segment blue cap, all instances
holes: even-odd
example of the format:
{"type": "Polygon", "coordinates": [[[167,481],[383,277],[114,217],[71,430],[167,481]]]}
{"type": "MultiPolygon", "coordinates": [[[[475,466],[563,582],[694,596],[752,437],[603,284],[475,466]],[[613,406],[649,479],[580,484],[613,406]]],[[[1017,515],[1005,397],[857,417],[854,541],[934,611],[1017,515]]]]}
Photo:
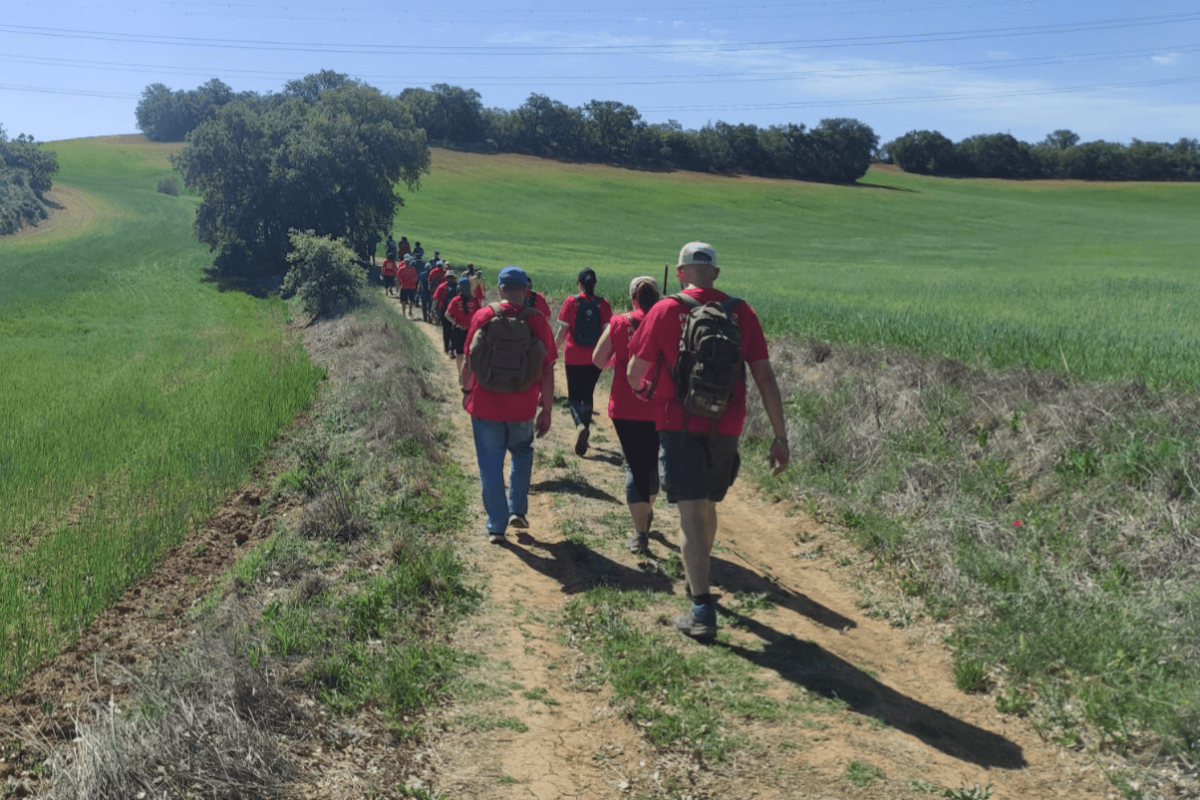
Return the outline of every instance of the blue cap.
{"type": "Polygon", "coordinates": [[[525,271],[517,266],[507,266],[500,271],[498,278],[498,286],[503,287],[519,287],[523,288],[532,285],[525,271]]]}
{"type": "Polygon", "coordinates": [[[460,293],[466,291],[470,291],[471,286],[469,277],[461,277],[457,283],[457,287],[460,293]]]}

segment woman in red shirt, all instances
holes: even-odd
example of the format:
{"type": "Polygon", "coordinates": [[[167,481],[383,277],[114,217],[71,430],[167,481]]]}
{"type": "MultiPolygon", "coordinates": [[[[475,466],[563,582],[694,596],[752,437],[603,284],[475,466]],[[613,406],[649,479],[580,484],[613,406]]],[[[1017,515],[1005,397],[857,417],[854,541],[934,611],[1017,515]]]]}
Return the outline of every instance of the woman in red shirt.
{"type": "Polygon", "coordinates": [[[601,372],[592,362],[593,351],[612,315],[611,307],[604,298],[595,295],[596,273],[590,268],[586,268],[578,274],[577,282],[580,292],[565,299],[558,317],[565,325],[560,329],[556,338],[556,347],[561,350],[565,339],[564,361],[568,386],[569,407],[575,423],[579,427],[575,447],[576,454],[582,456],[587,451],[593,405],[594,388],[601,372]]]}
{"type": "Polygon", "coordinates": [[[456,360],[459,380],[461,385],[467,333],[473,316],[482,306],[473,294],[469,278],[464,276],[459,279],[457,285],[457,294],[450,303],[445,314],[452,324],[451,337],[451,348],[456,360]]]}
{"type": "Polygon", "coordinates": [[[650,308],[661,299],[657,283],[651,276],[639,276],[630,283],[630,298],[633,309],[630,313],[614,316],[593,351],[593,365],[600,369],[610,366],[614,368],[608,411],[621,444],[626,463],[626,498],[635,530],[627,540],[627,549],[634,554],[647,554],[650,528],[653,518],[653,506],[660,487],[658,463],[659,439],[656,429],[654,405],[637,398],[630,387],[625,374],[629,357],[629,342],[650,308]]]}

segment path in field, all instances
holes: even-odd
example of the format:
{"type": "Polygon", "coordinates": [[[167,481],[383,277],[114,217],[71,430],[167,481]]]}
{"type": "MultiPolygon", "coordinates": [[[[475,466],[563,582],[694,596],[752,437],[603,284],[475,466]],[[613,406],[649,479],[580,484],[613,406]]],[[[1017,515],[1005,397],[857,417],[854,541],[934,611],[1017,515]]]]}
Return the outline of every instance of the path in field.
{"type": "MultiPolygon", "coordinates": [[[[817,731],[792,722],[784,732],[744,731],[759,743],[785,736],[803,747],[769,747],[693,777],[692,797],[817,798],[931,796],[911,789],[913,779],[952,788],[991,784],[994,798],[1112,797],[1111,787],[1088,758],[1047,743],[1022,719],[997,715],[992,698],[965,694],[955,687],[949,656],[936,630],[898,629],[867,616],[857,605],[863,596],[845,584],[847,573],[830,559],[793,557],[802,548],[845,546],[810,518],[761,501],[751,483],[742,481],[720,507],[719,549],[714,567],[714,590],[729,599],[734,592],[785,591],[788,596],[770,611],[756,613],[743,630],[731,630],[731,648],[757,664],[772,696],[786,697],[798,688],[847,701],[850,711],[823,719],[817,731]],[[879,767],[887,779],[864,788],[853,787],[843,776],[852,759],[879,767]],[[759,640],[765,647],[742,648],[759,640]]],[[[462,704],[451,713],[452,720],[490,713],[493,724],[449,724],[424,756],[425,778],[435,791],[456,798],[546,798],[676,797],[664,789],[663,776],[679,769],[680,754],[656,753],[601,692],[588,691],[572,679],[583,658],[563,639],[562,608],[572,595],[594,584],[599,563],[608,582],[661,589],[666,579],[639,569],[638,560],[616,545],[582,564],[572,560],[559,526],[565,517],[624,509],[619,444],[609,421],[601,412],[593,429],[593,448],[577,465],[590,490],[563,498],[561,472],[546,458],[535,458],[528,531],[501,547],[484,542],[481,508],[475,495],[475,526],[468,530],[462,556],[487,578],[488,600],[460,637],[460,646],[488,657],[497,680],[509,687],[506,697],[462,704]],[[528,728],[524,732],[494,724],[497,714],[528,728]]],[[[469,419],[459,406],[452,361],[446,360],[443,376],[448,415],[454,425],[453,453],[470,475],[477,475],[469,419]]],[[[573,461],[574,431],[566,411],[556,408],[552,431],[534,446],[548,454],[563,449],[573,461]]],[[[659,503],[652,557],[665,558],[678,541],[675,508],[659,503]]],[[[418,322],[436,346],[441,353],[440,330],[418,322]]],[[[556,375],[557,394],[566,393],[561,364],[556,375]]],[[[607,407],[598,389],[597,408],[607,407]]]]}

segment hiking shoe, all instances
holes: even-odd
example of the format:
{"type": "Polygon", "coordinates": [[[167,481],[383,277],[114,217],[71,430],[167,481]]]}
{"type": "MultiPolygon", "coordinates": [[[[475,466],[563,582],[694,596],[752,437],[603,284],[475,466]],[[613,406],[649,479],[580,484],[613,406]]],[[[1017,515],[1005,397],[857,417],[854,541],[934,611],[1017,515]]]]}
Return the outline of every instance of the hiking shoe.
{"type": "Polygon", "coordinates": [[[715,638],[717,630],[715,607],[705,604],[691,604],[690,610],[676,617],[673,621],[673,626],[683,634],[698,640],[711,640],[715,638]]]}
{"type": "Polygon", "coordinates": [[[628,537],[626,547],[629,552],[636,555],[643,555],[648,554],[649,550],[648,546],[649,534],[644,532],[635,532],[628,537]]]}
{"type": "Polygon", "coordinates": [[[494,544],[504,544],[506,541],[505,533],[501,532],[488,532],[487,534],[489,543],[494,544]]]}
{"type": "Polygon", "coordinates": [[[576,440],[574,450],[577,456],[582,456],[588,451],[588,442],[590,434],[590,427],[585,425],[581,427],[576,440]]]}
{"type": "Polygon", "coordinates": [[[527,518],[521,514],[514,514],[510,516],[508,524],[511,527],[519,529],[529,529],[529,524],[527,518]]]}

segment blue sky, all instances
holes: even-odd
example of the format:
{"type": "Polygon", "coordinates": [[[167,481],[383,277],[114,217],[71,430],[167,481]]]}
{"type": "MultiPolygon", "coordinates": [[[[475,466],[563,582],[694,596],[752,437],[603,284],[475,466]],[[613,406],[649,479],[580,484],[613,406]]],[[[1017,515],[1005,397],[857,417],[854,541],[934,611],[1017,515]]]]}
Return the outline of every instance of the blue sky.
{"type": "Polygon", "coordinates": [[[1056,128],[1070,128],[1085,139],[1171,141],[1200,135],[1200,4],[1193,0],[1064,2],[1059,0],[767,0],[751,4],[717,0],[613,0],[604,4],[480,2],[476,0],[398,3],[357,0],[249,0],[242,2],[177,2],[173,0],[5,0],[0,29],[0,123],[11,137],[25,132],[42,141],[136,132],[134,110],[144,86],[160,81],[174,89],[191,89],[216,76],[236,90],[278,91],[287,80],[326,68],[346,73],[390,93],[440,82],[476,89],[487,107],[514,109],[535,91],[574,106],[593,99],[622,101],[638,108],[647,122],[675,120],[692,129],[711,121],[814,125],[826,117],[854,117],[870,125],[884,142],[914,128],[937,129],[956,141],[972,134],[1005,132],[1034,143],[1056,128]]]}

